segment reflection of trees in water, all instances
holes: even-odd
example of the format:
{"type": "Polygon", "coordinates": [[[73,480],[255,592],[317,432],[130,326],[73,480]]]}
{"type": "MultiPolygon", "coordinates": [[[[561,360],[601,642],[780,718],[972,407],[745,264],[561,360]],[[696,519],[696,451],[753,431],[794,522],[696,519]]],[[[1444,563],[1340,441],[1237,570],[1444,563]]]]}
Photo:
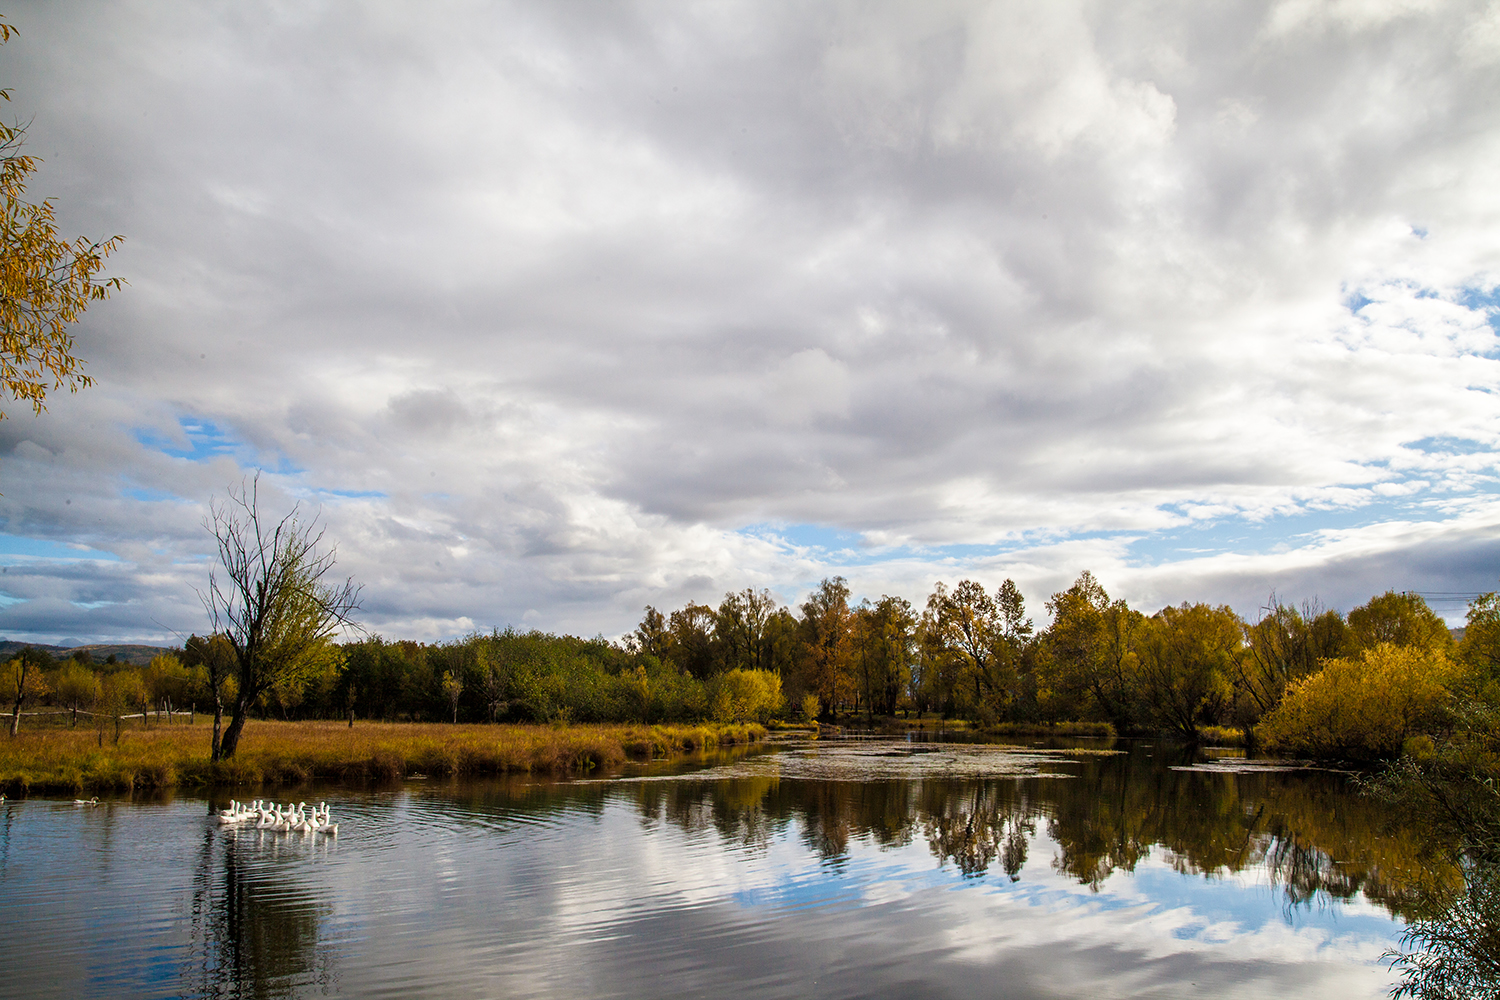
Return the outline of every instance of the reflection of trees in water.
{"type": "Polygon", "coordinates": [[[941,864],[952,861],[962,874],[972,877],[984,874],[998,858],[1003,869],[1014,881],[1027,860],[1030,839],[1036,831],[1036,811],[1014,782],[984,781],[967,781],[941,786],[924,782],[920,805],[923,814],[922,827],[931,851],[941,864]]]}
{"type": "MultiPolygon", "coordinates": [[[[329,910],[304,889],[274,869],[274,852],[279,846],[263,831],[241,830],[226,831],[207,828],[194,877],[191,908],[192,956],[185,978],[198,980],[196,995],[211,997],[278,997],[294,995],[310,984],[335,985],[329,949],[318,949],[319,924],[329,910]]],[[[293,841],[283,845],[295,849],[301,845],[293,841]]]]}
{"type": "Polygon", "coordinates": [[[809,848],[831,863],[846,858],[851,842],[863,839],[877,845],[905,845],[920,833],[940,863],[952,862],[965,876],[979,876],[997,868],[1013,878],[1020,876],[1040,823],[1055,844],[1054,869],[1096,889],[1116,871],[1132,871],[1155,850],[1177,871],[1213,877],[1264,864],[1293,906],[1321,898],[1348,899],[1361,892],[1402,917],[1422,912],[1419,900],[1452,891],[1460,875],[1423,825],[1406,820],[1380,802],[1358,795],[1344,776],[1335,774],[1221,773],[1170,769],[1176,759],[1154,760],[1141,748],[1128,754],[1080,759],[1065,778],[1042,777],[911,781],[833,781],[761,779],[647,782],[637,792],[642,815],[693,831],[716,830],[728,843],[763,848],[777,832],[795,822],[809,848]]]}

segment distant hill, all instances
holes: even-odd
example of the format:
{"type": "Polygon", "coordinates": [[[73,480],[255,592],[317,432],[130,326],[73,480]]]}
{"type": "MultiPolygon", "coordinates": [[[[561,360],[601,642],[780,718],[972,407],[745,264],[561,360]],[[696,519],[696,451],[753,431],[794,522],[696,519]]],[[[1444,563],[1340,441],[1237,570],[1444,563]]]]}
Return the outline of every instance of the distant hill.
{"type": "Polygon", "coordinates": [[[103,664],[110,655],[114,655],[118,662],[134,666],[147,666],[154,656],[174,652],[171,648],[139,644],[88,644],[73,646],[59,646],[0,639],[0,659],[8,659],[24,648],[33,647],[47,652],[55,658],[66,658],[79,651],[87,651],[95,664],[103,664]]]}

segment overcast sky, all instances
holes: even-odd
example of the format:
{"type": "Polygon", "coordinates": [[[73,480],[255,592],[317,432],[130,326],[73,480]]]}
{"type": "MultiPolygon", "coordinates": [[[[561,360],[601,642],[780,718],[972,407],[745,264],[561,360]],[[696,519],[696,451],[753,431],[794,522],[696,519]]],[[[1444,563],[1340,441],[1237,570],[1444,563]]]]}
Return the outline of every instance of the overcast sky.
{"type": "Polygon", "coordinates": [[[108,270],[130,284],[75,328],[94,388],[53,396],[43,417],[11,402],[0,431],[0,635],[33,640],[157,641],[208,628],[198,596],[212,564],[207,505],[259,469],[267,509],[320,511],[341,570],[364,584],[366,626],[386,636],[432,640],[508,624],[610,637],[632,629],[646,603],[667,609],[753,585],[796,603],[821,577],[844,574],[857,596],[925,598],[935,580],[1018,581],[1033,611],[1085,569],[1141,610],[1203,599],[1253,614],[1270,592],[1347,609],[1386,589],[1460,593],[1495,589],[1500,572],[1500,4],[1381,0],[1250,2],[383,4],[153,3],[18,3],[8,12],[20,35],[0,49],[0,81],[41,165],[29,194],[54,198],[63,234],[126,237],[108,270]]]}

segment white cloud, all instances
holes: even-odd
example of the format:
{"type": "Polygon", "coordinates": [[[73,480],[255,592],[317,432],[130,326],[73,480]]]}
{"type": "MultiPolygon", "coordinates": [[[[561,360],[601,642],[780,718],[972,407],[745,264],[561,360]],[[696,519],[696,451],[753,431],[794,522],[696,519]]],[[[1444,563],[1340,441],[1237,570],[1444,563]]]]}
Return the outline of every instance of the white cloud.
{"type": "Polygon", "coordinates": [[[66,231],[128,236],[113,268],[132,284],[88,313],[77,338],[99,387],[0,423],[0,530],[19,539],[83,543],[120,559],[90,584],[15,549],[0,633],[147,636],[203,627],[192,590],[206,569],[205,503],[258,465],[281,502],[321,502],[343,566],[366,583],[371,620],[385,634],[436,637],[508,621],[615,635],[640,611],[757,584],[791,595],[826,573],[845,572],[858,590],[920,596],[933,579],[1012,571],[1036,599],[1085,568],[1142,603],[1211,596],[1251,611],[1269,585],[1346,605],[1390,586],[1472,591],[1494,585],[1493,540],[1500,360],[1496,339],[1500,165],[1494,11],[1484,5],[1350,2],[1305,5],[943,4],[851,11],[744,4],[688,8],[452,7],[439,19],[380,4],[270,12],[187,7],[25,8],[5,53],[17,107],[66,231]],[[817,525],[866,539],[856,557],[744,532],[761,524],[817,525]]]}

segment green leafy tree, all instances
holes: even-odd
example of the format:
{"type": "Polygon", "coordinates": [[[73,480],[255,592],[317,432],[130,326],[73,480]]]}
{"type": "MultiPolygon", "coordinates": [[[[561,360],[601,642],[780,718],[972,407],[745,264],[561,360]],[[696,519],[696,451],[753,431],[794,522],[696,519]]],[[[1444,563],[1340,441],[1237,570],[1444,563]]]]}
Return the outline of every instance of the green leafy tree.
{"type": "MultiPolygon", "coordinates": [[[[1500,689],[1500,598],[1494,591],[1481,595],[1471,603],[1466,616],[1466,625],[1459,649],[1459,657],[1472,668],[1480,688],[1500,689]]],[[[1486,697],[1494,702],[1497,691],[1493,690],[1486,697]]]]}
{"type": "Polygon", "coordinates": [[[289,683],[323,667],[328,660],[339,655],[331,640],[344,627],[357,627],[352,616],[359,609],[359,589],[350,578],[340,585],[324,582],[336,562],[333,550],[320,551],[322,536],[315,519],[302,521],[297,507],[273,524],[258,506],[258,475],[249,485],[230,491],[228,501],[212,504],[207,526],[217,541],[220,568],[212,574],[203,599],[216,632],[226,637],[235,654],[237,683],[232,718],[221,739],[218,759],[232,758],[252,706],[275,685],[289,683]]]}
{"type": "MultiPolygon", "coordinates": [[[[44,411],[47,392],[66,386],[71,391],[91,385],[93,380],[82,372],[82,362],[75,354],[70,329],[91,302],[105,299],[123,283],[120,278],[99,279],[106,258],[119,246],[122,236],[96,242],[81,237],[71,242],[58,236],[52,200],[36,203],[26,200],[27,181],[40,161],[20,152],[26,135],[24,125],[0,123],[0,381],[12,398],[29,402],[36,413],[44,411]]],[[[0,21],[0,44],[9,41],[17,29],[0,21]]],[[[0,97],[9,102],[11,92],[0,89],[0,97]]]]}
{"type": "Polygon", "coordinates": [[[1388,591],[1349,612],[1348,621],[1353,648],[1357,650],[1367,650],[1382,644],[1417,647],[1451,653],[1455,645],[1446,623],[1430,609],[1422,597],[1414,593],[1388,591]]]}
{"type": "Polygon", "coordinates": [[[630,643],[637,652],[654,657],[660,662],[667,663],[673,635],[668,626],[666,617],[652,606],[647,605],[644,610],[643,619],[631,637],[630,643]]]}
{"type": "Polygon", "coordinates": [[[100,683],[97,674],[77,660],[70,658],[61,665],[52,684],[54,694],[60,704],[70,709],[72,714],[70,725],[76,726],[78,712],[92,706],[99,697],[100,683]]]}
{"type": "Polygon", "coordinates": [[[1142,614],[1129,608],[1124,600],[1111,601],[1104,587],[1086,570],[1068,590],[1055,594],[1045,603],[1054,620],[1044,636],[1043,669],[1052,700],[1065,706],[1088,704],[1090,713],[1108,720],[1122,733],[1135,725],[1140,690],[1135,639],[1145,620],[1142,614]]]}
{"type": "Polygon", "coordinates": [[[716,619],[714,609],[704,604],[690,603],[683,608],[671,613],[667,624],[671,637],[667,650],[669,661],[680,671],[701,680],[710,676],[716,671],[714,630],[716,619]]]}
{"type": "Polygon", "coordinates": [[[148,695],[159,711],[163,708],[171,709],[185,700],[190,680],[188,669],[174,654],[162,654],[152,658],[148,666],[142,673],[142,679],[146,686],[148,695]]]}
{"type": "Polygon", "coordinates": [[[219,760],[223,729],[223,713],[225,705],[237,692],[235,678],[236,660],[234,647],[225,635],[199,636],[192,634],[184,644],[183,660],[194,677],[201,680],[193,687],[193,697],[202,697],[213,704],[213,722],[210,759],[219,760]]]}

